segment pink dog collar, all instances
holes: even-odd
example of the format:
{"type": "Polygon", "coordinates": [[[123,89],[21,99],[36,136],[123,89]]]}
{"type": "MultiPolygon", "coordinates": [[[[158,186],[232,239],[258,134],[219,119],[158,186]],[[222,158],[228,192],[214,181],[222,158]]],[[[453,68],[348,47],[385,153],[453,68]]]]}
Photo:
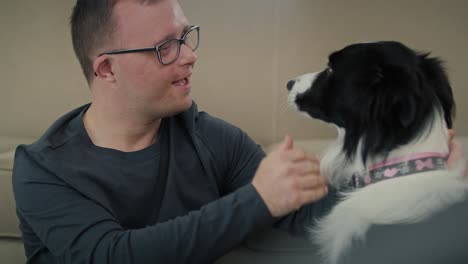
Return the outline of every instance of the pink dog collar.
{"type": "Polygon", "coordinates": [[[367,173],[354,173],[351,180],[350,185],[355,188],[359,188],[384,180],[424,172],[438,170],[447,170],[447,155],[445,154],[434,152],[425,152],[399,158],[394,158],[386,160],[383,162],[372,165],[367,173]]]}

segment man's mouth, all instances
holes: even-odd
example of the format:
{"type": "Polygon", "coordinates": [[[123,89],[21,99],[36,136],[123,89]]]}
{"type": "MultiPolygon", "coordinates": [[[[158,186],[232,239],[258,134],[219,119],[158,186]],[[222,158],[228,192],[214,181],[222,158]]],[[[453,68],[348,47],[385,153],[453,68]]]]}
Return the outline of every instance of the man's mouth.
{"type": "Polygon", "coordinates": [[[172,83],[175,85],[178,86],[183,86],[187,84],[189,82],[187,78],[182,78],[184,79],[181,79],[172,83]]]}

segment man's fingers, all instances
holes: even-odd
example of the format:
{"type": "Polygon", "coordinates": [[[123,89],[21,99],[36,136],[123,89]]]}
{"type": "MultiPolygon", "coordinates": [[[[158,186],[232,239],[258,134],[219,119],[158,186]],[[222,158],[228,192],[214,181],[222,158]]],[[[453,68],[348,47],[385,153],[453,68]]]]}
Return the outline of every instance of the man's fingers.
{"type": "Polygon", "coordinates": [[[294,143],[292,137],[290,135],[286,135],[281,145],[281,149],[284,150],[289,150],[293,149],[294,145],[294,143]]]}
{"type": "Polygon", "coordinates": [[[451,141],[450,144],[450,152],[448,157],[447,162],[449,168],[454,168],[454,167],[460,159],[463,159],[464,157],[462,150],[460,146],[460,145],[453,141],[451,141]]]}
{"type": "Polygon", "coordinates": [[[320,172],[320,165],[318,162],[307,160],[303,160],[301,161],[291,162],[288,166],[284,167],[288,170],[288,174],[292,175],[307,176],[305,175],[315,174],[319,174],[320,172]]]}
{"type": "Polygon", "coordinates": [[[327,186],[327,181],[325,177],[320,176],[316,174],[312,174],[314,175],[302,177],[298,179],[297,179],[299,187],[303,190],[311,189],[322,188],[327,186]]]}
{"type": "Polygon", "coordinates": [[[301,149],[291,149],[281,153],[281,158],[286,161],[298,161],[302,160],[306,158],[306,153],[301,149]]]}
{"type": "MultiPolygon", "coordinates": [[[[450,151],[449,155],[447,159],[447,164],[449,169],[455,169],[459,161],[465,161],[465,159],[463,151],[460,145],[452,140],[450,140],[449,145],[449,151],[450,151]]],[[[468,180],[468,163],[465,162],[465,169],[464,171],[465,179],[468,180]]]]}
{"type": "Polygon", "coordinates": [[[306,160],[316,162],[318,163],[319,162],[319,158],[316,156],[311,155],[307,153],[303,150],[298,148],[294,149],[282,152],[281,155],[282,159],[286,160],[287,161],[301,161],[306,160]]]}
{"type": "Polygon", "coordinates": [[[449,144],[452,142],[455,134],[455,131],[453,129],[449,129],[448,131],[449,139],[449,144]]]}
{"type": "Polygon", "coordinates": [[[324,197],[328,192],[328,188],[326,187],[320,187],[322,188],[317,188],[308,190],[303,192],[302,194],[304,199],[304,204],[305,204],[317,201],[324,197]]]}

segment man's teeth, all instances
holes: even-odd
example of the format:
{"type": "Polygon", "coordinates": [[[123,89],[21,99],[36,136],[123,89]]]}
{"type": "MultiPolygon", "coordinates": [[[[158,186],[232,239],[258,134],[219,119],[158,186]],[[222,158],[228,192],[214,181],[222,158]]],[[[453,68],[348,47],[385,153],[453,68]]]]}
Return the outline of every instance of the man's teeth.
{"type": "Polygon", "coordinates": [[[187,79],[185,78],[183,79],[182,79],[176,82],[175,84],[178,85],[185,85],[187,83],[187,79]]]}

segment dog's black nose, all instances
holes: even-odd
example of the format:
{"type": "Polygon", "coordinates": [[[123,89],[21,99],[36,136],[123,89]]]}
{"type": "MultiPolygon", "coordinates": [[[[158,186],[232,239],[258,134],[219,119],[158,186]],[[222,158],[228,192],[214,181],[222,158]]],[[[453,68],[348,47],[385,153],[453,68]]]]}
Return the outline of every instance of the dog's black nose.
{"type": "Polygon", "coordinates": [[[289,82],[288,80],[287,87],[288,91],[291,91],[295,83],[295,80],[290,80],[289,82]]]}

